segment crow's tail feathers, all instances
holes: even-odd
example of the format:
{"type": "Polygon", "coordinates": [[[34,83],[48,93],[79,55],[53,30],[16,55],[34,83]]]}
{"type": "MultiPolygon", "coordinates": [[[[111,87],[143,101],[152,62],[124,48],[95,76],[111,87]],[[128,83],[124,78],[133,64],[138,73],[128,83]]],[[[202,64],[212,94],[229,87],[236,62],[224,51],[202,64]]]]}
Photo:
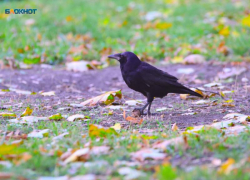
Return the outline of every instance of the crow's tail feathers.
{"type": "Polygon", "coordinates": [[[202,95],[190,89],[186,88],[185,90],[186,94],[189,94],[194,96],[203,97],[202,95]]]}
{"type": "Polygon", "coordinates": [[[202,95],[184,86],[180,84],[179,85],[178,83],[179,87],[177,86],[173,93],[184,94],[189,94],[194,96],[203,97],[202,95]]]}

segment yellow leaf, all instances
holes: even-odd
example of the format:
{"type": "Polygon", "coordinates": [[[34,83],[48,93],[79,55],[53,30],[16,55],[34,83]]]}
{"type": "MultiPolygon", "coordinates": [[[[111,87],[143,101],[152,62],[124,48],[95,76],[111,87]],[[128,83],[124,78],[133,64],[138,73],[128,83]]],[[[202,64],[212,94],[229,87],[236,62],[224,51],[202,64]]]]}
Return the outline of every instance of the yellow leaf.
{"type": "Polygon", "coordinates": [[[172,60],[173,63],[180,63],[184,61],[182,60],[184,60],[182,56],[175,56],[172,60]]]}
{"type": "Polygon", "coordinates": [[[62,116],[59,112],[58,114],[53,115],[48,118],[51,120],[60,120],[64,118],[62,116]]]}
{"type": "Polygon", "coordinates": [[[22,113],[20,117],[27,116],[31,115],[33,111],[34,110],[29,107],[27,107],[25,111],[22,113]]]}
{"type": "Polygon", "coordinates": [[[226,103],[231,103],[235,101],[232,99],[224,101],[226,103]]]}
{"type": "Polygon", "coordinates": [[[247,16],[242,19],[242,24],[246,26],[249,26],[250,28],[250,15],[247,16]]]}
{"type": "Polygon", "coordinates": [[[113,126],[110,127],[112,128],[119,131],[120,129],[121,131],[121,124],[119,123],[117,123],[113,126]]]}
{"type": "Polygon", "coordinates": [[[225,93],[224,95],[223,91],[219,91],[219,94],[223,97],[225,97],[225,93]]]}
{"type": "Polygon", "coordinates": [[[0,145],[0,156],[4,155],[15,154],[19,154],[24,152],[26,150],[24,149],[18,148],[17,145],[13,144],[8,145],[4,144],[0,145]]]}
{"type": "Polygon", "coordinates": [[[162,22],[160,22],[156,24],[155,27],[157,29],[158,29],[162,30],[167,29],[171,27],[172,27],[172,23],[162,22]]]}
{"type": "Polygon", "coordinates": [[[172,131],[178,131],[179,129],[177,125],[176,124],[175,122],[172,126],[172,131]]]}
{"type": "Polygon", "coordinates": [[[89,136],[92,137],[101,137],[105,138],[109,135],[118,135],[118,133],[112,128],[105,129],[101,127],[100,128],[97,126],[93,124],[92,123],[89,127],[89,136]]]}
{"type": "Polygon", "coordinates": [[[0,112],[0,117],[7,118],[13,118],[14,117],[15,119],[16,115],[17,114],[12,113],[2,112],[1,114],[0,112]]]}
{"type": "Polygon", "coordinates": [[[225,173],[223,174],[228,174],[232,168],[232,166],[235,162],[235,160],[231,158],[230,158],[225,162],[224,162],[218,170],[218,173],[222,174],[225,173]]]}
{"type": "Polygon", "coordinates": [[[66,19],[67,22],[69,22],[73,20],[73,17],[71,16],[67,16],[66,19]]]}
{"type": "Polygon", "coordinates": [[[90,105],[88,106],[93,106],[99,103],[101,104],[105,104],[106,105],[110,104],[115,101],[115,97],[117,97],[121,99],[122,97],[122,95],[121,90],[117,90],[119,91],[110,91],[98,96],[87,100],[81,103],[83,106],[90,105]]]}
{"type": "Polygon", "coordinates": [[[220,35],[227,36],[230,34],[229,27],[225,27],[223,28],[219,31],[219,33],[220,35]]]}

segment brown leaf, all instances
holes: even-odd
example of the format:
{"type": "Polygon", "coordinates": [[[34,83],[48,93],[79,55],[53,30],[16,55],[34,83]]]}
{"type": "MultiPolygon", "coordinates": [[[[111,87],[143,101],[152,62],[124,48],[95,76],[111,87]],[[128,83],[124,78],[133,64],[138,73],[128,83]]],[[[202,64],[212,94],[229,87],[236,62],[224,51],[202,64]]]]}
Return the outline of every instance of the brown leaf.
{"type": "Polygon", "coordinates": [[[126,120],[132,123],[141,125],[143,121],[143,119],[141,118],[136,118],[128,116],[127,118],[126,116],[126,120]]]}
{"type": "Polygon", "coordinates": [[[177,125],[176,124],[175,122],[174,124],[173,124],[171,129],[173,130],[171,131],[178,131],[179,129],[177,125]]]}

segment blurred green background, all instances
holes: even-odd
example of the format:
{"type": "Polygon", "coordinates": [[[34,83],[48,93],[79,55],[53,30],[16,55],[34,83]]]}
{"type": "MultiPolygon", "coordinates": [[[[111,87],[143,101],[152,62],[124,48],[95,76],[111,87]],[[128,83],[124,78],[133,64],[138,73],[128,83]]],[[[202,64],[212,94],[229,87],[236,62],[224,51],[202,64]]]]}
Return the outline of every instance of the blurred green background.
{"type": "Polygon", "coordinates": [[[11,58],[29,64],[43,63],[54,64],[59,64],[68,61],[86,60],[90,61],[94,60],[105,61],[108,54],[125,51],[132,51],[139,55],[143,60],[152,61],[181,62],[186,55],[195,53],[204,55],[207,60],[230,61],[242,61],[250,59],[250,0],[244,0],[139,0],[135,1],[123,0],[55,0],[51,1],[47,0],[38,0],[24,1],[1,1],[0,4],[1,9],[0,14],[0,60],[11,58]],[[36,14],[16,14],[6,15],[4,10],[14,8],[28,8],[37,9],[36,14]]]}

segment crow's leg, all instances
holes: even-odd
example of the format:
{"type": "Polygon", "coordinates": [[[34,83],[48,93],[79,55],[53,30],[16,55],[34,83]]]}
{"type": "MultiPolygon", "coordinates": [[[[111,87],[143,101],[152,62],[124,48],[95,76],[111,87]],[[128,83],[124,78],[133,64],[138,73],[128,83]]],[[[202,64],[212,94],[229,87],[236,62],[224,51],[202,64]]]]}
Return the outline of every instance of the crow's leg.
{"type": "Polygon", "coordinates": [[[150,111],[151,105],[154,99],[154,97],[150,94],[148,92],[147,96],[147,100],[149,107],[148,105],[148,110],[147,115],[151,115],[150,111]]]}
{"type": "Polygon", "coordinates": [[[139,110],[140,111],[140,115],[143,115],[143,112],[149,104],[149,102],[148,102],[141,108],[135,108],[135,110],[139,110]]]}
{"type": "Polygon", "coordinates": [[[149,102],[148,110],[147,115],[151,115],[150,109],[151,107],[152,102],[149,102]]]}
{"type": "Polygon", "coordinates": [[[153,101],[154,98],[151,94],[147,93],[147,103],[141,108],[135,108],[135,110],[139,110],[140,114],[140,115],[144,115],[143,112],[148,106],[148,110],[147,115],[148,115],[152,114],[150,112],[151,105],[153,101]]]}

